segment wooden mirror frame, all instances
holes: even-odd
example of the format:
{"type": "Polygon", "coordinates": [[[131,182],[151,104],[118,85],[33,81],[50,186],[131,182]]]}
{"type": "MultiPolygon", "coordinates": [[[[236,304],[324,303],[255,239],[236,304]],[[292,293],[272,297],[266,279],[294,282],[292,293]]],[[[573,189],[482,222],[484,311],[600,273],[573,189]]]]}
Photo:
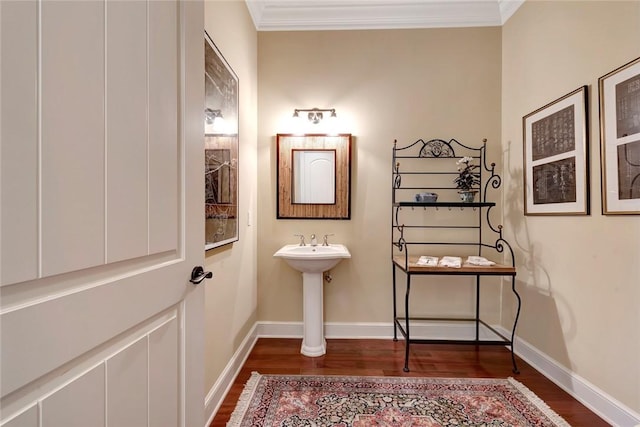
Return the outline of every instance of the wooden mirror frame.
{"type": "Polygon", "coordinates": [[[278,134],[276,144],[277,162],[277,219],[350,219],[351,161],[351,134],[330,135],[326,134],[305,134],[301,135],[287,134],[278,134]],[[292,204],[292,160],[293,150],[306,150],[314,150],[324,149],[336,151],[336,166],[335,189],[336,204],[292,204]]]}

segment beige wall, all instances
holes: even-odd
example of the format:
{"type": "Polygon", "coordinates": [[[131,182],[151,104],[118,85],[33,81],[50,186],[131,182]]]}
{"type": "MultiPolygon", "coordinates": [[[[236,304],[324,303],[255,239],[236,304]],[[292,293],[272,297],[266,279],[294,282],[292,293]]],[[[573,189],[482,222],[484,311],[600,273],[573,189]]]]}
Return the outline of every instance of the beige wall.
{"type": "MultiPolygon", "coordinates": [[[[407,143],[421,137],[454,137],[471,144],[489,138],[489,154],[504,176],[505,230],[517,253],[518,283],[525,301],[518,332],[522,338],[635,411],[640,411],[639,329],[640,225],[637,217],[601,216],[597,90],[597,77],[640,55],[640,2],[527,2],[503,28],[324,32],[256,32],[242,1],[212,2],[206,4],[206,28],[240,77],[241,138],[240,209],[253,214],[253,226],[240,223],[240,242],[208,254],[207,265],[217,276],[207,284],[206,388],[212,386],[255,321],[298,321],[302,319],[300,275],[271,257],[282,244],[295,242],[294,233],[335,233],[333,241],[348,244],[354,258],[333,269],[333,282],[325,285],[326,322],[390,322],[390,189],[391,149],[394,138],[407,143]],[[522,205],[522,116],[584,84],[590,85],[592,214],[587,217],[524,217],[522,205]],[[341,131],[354,133],[351,221],[275,220],[275,133],[290,131],[288,119],[294,108],[335,107],[341,119],[341,131]]],[[[438,309],[464,310],[470,307],[466,290],[438,290],[438,309]],[[464,301],[451,306],[451,299],[464,301]]],[[[508,326],[513,312],[510,292],[506,292],[503,325],[508,326]]]]}
{"type": "MultiPolygon", "coordinates": [[[[353,258],[332,269],[333,282],[325,284],[325,322],[382,322],[390,324],[392,319],[390,243],[391,205],[391,151],[394,139],[398,139],[400,145],[407,145],[420,138],[455,138],[470,145],[480,145],[483,138],[488,138],[490,157],[500,162],[500,127],[501,29],[492,28],[362,31],[259,32],[259,44],[258,227],[258,318],[263,321],[302,321],[302,291],[300,274],[271,256],[283,244],[296,242],[295,233],[335,234],[330,241],[347,244],[353,258]],[[289,119],[294,108],[335,108],[341,124],[339,130],[354,134],[352,169],[352,220],[276,220],[276,171],[275,134],[291,131],[289,119]]],[[[471,312],[473,305],[470,288],[450,286],[437,288],[438,299],[430,298],[428,308],[438,311],[471,312]]],[[[419,294],[427,289],[415,289],[415,302],[426,302],[419,294]]]]}
{"type": "Polygon", "coordinates": [[[206,269],[214,272],[214,278],[206,282],[205,369],[205,387],[207,392],[211,389],[241,343],[255,323],[257,306],[256,282],[256,185],[257,176],[256,153],[257,97],[257,33],[244,2],[240,0],[227,1],[205,1],[205,29],[239,78],[239,106],[240,110],[239,149],[239,241],[207,252],[205,261],[206,269]],[[248,226],[247,215],[252,216],[252,225],[248,226]]]}
{"type": "Polygon", "coordinates": [[[524,306],[518,331],[520,337],[633,410],[640,411],[640,272],[640,220],[638,216],[602,216],[601,211],[598,95],[598,78],[640,55],[640,2],[549,2],[527,1],[503,28],[502,142],[505,153],[506,185],[504,192],[506,231],[515,245],[518,262],[518,285],[523,291],[524,306]],[[527,217],[523,216],[522,173],[522,116],[583,85],[589,85],[591,157],[591,215],[586,217],[527,217]]]}

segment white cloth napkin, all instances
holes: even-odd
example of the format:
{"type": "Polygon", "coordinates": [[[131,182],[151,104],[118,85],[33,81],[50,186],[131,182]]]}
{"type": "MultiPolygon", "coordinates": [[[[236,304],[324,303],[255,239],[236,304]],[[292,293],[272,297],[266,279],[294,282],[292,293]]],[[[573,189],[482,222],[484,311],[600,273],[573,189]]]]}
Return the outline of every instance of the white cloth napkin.
{"type": "Polygon", "coordinates": [[[447,267],[460,268],[462,264],[462,260],[460,257],[444,256],[440,261],[438,265],[442,267],[447,267]]]}
{"type": "Polygon", "coordinates": [[[495,262],[489,260],[483,257],[477,256],[469,256],[467,259],[466,263],[468,264],[480,266],[488,266],[495,265],[495,262]]]}
{"type": "Polygon", "coordinates": [[[421,266],[437,266],[438,264],[438,257],[430,256],[420,256],[420,257],[416,263],[416,265],[421,266]]]}

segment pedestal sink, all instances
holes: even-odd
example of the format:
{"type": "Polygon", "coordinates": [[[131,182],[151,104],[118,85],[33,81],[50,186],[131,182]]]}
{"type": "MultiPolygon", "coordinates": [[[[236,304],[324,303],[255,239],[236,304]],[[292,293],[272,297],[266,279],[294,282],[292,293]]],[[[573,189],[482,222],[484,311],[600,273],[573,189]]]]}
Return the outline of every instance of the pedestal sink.
{"type": "Polygon", "coordinates": [[[284,246],[274,254],[274,257],[283,259],[293,268],[301,272],[303,277],[303,326],[304,330],[301,351],[303,355],[312,357],[323,356],[326,352],[326,346],[323,328],[323,273],[338,264],[342,259],[351,258],[350,251],[342,244],[333,244],[326,246],[302,246],[293,244],[284,246]]]}

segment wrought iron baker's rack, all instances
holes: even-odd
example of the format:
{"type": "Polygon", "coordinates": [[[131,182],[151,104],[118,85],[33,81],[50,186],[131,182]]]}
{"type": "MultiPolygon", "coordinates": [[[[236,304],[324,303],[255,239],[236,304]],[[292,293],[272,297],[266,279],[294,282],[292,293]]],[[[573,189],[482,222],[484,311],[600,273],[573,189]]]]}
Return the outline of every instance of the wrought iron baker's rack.
{"type": "Polygon", "coordinates": [[[456,140],[431,139],[427,140],[419,139],[408,146],[398,147],[397,139],[393,144],[392,169],[392,241],[394,340],[397,340],[397,331],[401,332],[406,342],[405,371],[408,371],[409,343],[437,343],[441,342],[483,344],[497,344],[510,346],[514,373],[518,372],[513,351],[513,344],[522,301],[515,287],[515,259],[512,247],[504,238],[502,225],[492,225],[491,214],[496,203],[488,199],[488,191],[500,189],[503,180],[496,172],[496,163],[486,164],[487,139],[483,139],[481,147],[470,147],[456,140]],[[474,340],[449,340],[411,339],[409,333],[409,295],[412,275],[458,275],[476,276],[476,311],[474,319],[438,318],[420,318],[416,320],[474,320],[476,325],[476,335],[474,340]],[[517,310],[510,338],[505,336],[479,318],[480,278],[484,276],[506,276],[511,278],[511,289],[516,298],[517,310]],[[479,257],[489,250],[508,260],[501,270],[465,268],[461,269],[444,269],[417,268],[411,263],[418,251],[432,247],[464,247],[466,251],[473,250],[479,257]],[[410,224],[401,219],[401,210],[406,209],[419,209],[472,210],[476,215],[469,215],[471,221],[467,224],[410,224]],[[477,173],[481,183],[473,188],[479,194],[476,202],[455,201],[457,189],[453,181],[458,172],[453,169],[453,161],[468,156],[478,163],[477,173]],[[440,231],[439,237],[447,230],[468,229],[469,239],[461,241],[437,240],[425,240],[422,234],[418,233],[421,238],[417,240],[413,231],[440,231]],[[405,317],[398,317],[396,302],[396,269],[406,273],[405,317]],[[439,192],[438,201],[415,201],[412,193],[421,191],[439,192]],[[481,324],[500,338],[492,340],[481,340],[478,333],[481,324]],[[448,162],[431,169],[428,162],[448,162]],[[411,167],[404,167],[404,162],[411,163],[411,167]]]}

